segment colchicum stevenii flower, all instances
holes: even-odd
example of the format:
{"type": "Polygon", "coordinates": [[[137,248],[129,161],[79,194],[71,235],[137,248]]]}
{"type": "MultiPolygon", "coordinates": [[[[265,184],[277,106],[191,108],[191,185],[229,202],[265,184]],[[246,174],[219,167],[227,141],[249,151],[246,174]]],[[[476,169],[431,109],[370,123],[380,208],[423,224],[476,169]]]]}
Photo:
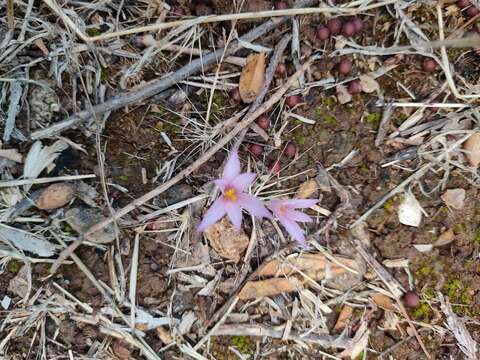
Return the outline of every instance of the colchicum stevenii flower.
{"type": "Polygon", "coordinates": [[[299,208],[308,208],[316,204],[318,200],[310,199],[292,199],[290,200],[273,200],[267,203],[267,206],[279,220],[280,222],[287,231],[302,247],[307,248],[305,237],[302,228],[296,222],[312,222],[313,220],[307,215],[294,209],[299,208]]]}
{"type": "Polygon", "coordinates": [[[208,227],[221,219],[226,214],[237,231],[241,230],[242,216],[242,210],[244,209],[251,213],[253,216],[271,218],[271,214],[266,208],[261,201],[250,195],[247,192],[250,185],[256,177],[256,173],[240,173],[240,162],[237,151],[233,150],[225,166],[223,174],[223,178],[215,180],[215,184],[221,189],[222,194],[212,205],[205,215],[202,221],[198,227],[198,231],[203,231],[208,227]]]}

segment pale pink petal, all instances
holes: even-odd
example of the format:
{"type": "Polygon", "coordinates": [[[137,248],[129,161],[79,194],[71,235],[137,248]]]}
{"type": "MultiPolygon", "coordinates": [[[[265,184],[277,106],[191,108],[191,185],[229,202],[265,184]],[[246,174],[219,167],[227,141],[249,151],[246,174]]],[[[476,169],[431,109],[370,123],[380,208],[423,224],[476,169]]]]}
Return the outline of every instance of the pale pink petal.
{"type": "Polygon", "coordinates": [[[197,231],[201,232],[221,219],[226,213],[226,207],[225,202],[221,196],[220,198],[215,201],[210,208],[205,214],[203,219],[197,228],[197,231]]]}
{"type": "Polygon", "coordinates": [[[224,191],[226,186],[228,185],[228,181],[224,179],[217,179],[213,181],[222,191],[222,192],[224,191]]]}
{"type": "Polygon", "coordinates": [[[240,206],[245,209],[249,212],[254,216],[259,217],[264,217],[269,219],[273,218],[271,214],[264,205],[261,201],[254,197],[244,193],[240,193],[237,201],[240,206]]]}
{"type": "Polygon", "coordinates": [[[287,206],[295,208],[308,208],[314,206],[318,201],[319,200],[311,199],[293,199],[289,200],[284,200],[284,205],[287,206]]]}
{"type": "Polygon", "coordinates": [[[285,217],[291,220],[299,222],[311,222],[313,221],[311,217],[299,211],[290,209],[287,209],[285,212],[285,217]]]}
{"type": "Polygon", "coordinates": [[[305,238],[303,231],[299,225],[293,221],[283,219],[280,222],[291,236],[294,239],[303,247],[307,247],[306,241],[305,238]]]}
{"type": "Polygon", "coordinates": [[[282,200],[272,200],[266,203],[266,207],[270,209],[277,217],[280,212],[280,207],[283,202],[282,200]]]}
{"type": "Polygon", "coordinates": [[[240,162],[237,150],[235,149],[233,150],[232,150],[229,158],[225,165],[223,176],[224,179],[230,181],[234,179],[240,172],[240,162]]]}
{"type": "Polygon", "coordinates": [[[226,207],[227,214],[232,224],[236,230],[236,231],[240,231],[241,227],[242,219],[242,212],[241,207],[236,204],[229,203],[226,207]]]}
{"type": "Polygon", "coordinates": [[[232,180],[232,185],[234,185],[239,191],[243,191],[247,190],[250,185],[256,177],[256,173],[241,173],[232,180]]]}

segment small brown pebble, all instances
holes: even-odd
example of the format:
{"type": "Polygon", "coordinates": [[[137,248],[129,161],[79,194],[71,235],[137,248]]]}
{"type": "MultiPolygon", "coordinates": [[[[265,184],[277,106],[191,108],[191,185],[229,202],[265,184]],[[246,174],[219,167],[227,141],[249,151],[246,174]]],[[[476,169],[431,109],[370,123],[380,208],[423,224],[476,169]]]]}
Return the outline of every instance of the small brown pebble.
{"type": "Polygon", "coordinates": [[[275,10],[285,10],[289,8],[288,2],[284,1],[276,1],[274,5],[275,10]]]}
{"type": "Polygon", "coordinates": [[[263,146],[258,144],[251,144],[249,148],[249,150],[253,155],[257,157],[261,155],[263,152],[263,146]]]}
{"type": "Polygon", "coordinates": [[[296,152],[296,145],[292,142],[288,142],[285,147],[285,155],[288,157],[292,158],[295,156],[296,152]]]}
{"type": "Polygon", "coordinates": [[[436,61],[430,58],[428,58],[423,61],[422,67],[425,72],[431,73],[435,71],[438,65],[436,61]]]}
{"type": "Polygon", "coordinates": [[[415,291],[409,290],[411,291],[408,291],[404,294],[403,299],[404,302],[407,307],[414,308],[418,306],[419,304],[419,300],[420,300],[418,295],[415,291]]]}
{"type": "Polygon", "coordinates": [[[287,68],[285,64],[283,63],[279,63],[276,68],[275,72],[278,76],[279,75],[283,76],[287,74],[287,68]]]}
{"type": "Polygon", "coordinates": [[[332,35],[336,35],[339,34],[342,28],[342,20],[338,18],[332,18],[334,19],[330,19],[327,23],[327,27],[332,35]]]}
{"type": "Polygon", "coordinates": [[[327,27],[323,26],[317,29],[317,34],[318,38],[322,41],[328,40],[330,36],[330,31],[327,27]]]}
{"type": "Polygon", "coordinates": [[[355,31],[356,34],[360,33],[363,29],[364,27],[364,23],[362,19],[358,18],[357,18],[353,20],[353,23],[355,31]]]}
{"type": "Polygon", "coordinates": [[[292,108],[299,104],[301,101],[302,100],[300,96],[298,95],[291,95],[286,98],[286,103],[288,107],[292,108]]]}
{"type": "Polygon", "coordinates": [[[261,115],[256,121],[257,125],[264,130],[266,130],[269,128],[270,122],[270,118],[266,115],[261,115]]]}
{"type": "Polygon", "coordinates": [[[458,0],[456,3],[458,7],[460,7],[462,9],[467,7],[471,5],[471,2],[468,0],[458,0]]]}
{"type": "Polygon", "coordinates": [[[352,61],[348,59],[343,59],[339,64],[338,69],[339,73],[343,75],[347,75],[351,72],[352,66],[352,61]]]}
{"type": "Polygon", "coordinates": [[[479,9],[475,6],[474,5],[470,6],[467,10],[467,15],[470,17],[474,17],[480,13],[479,9]]]}
{"type": "Polygon", "coordinates": [[[234,101],[238,103],[241,103],[242,101],[239,89],[237,88],[233,88],[229,93],[230,98],[234,101]]]}
{"type": "Polygon", "coordinates": [[[354,26],[353,22],[347,22],[343,25],[342,30],[342,34],[346,37],[351,37],[355,32],[355,24],[354,26]]]}
{"type": "Polygon", "coordinates": [[[354,80],[350,82],[347,89],[348,89],[348,91],[351,95],[355,95],[361,93],[362,89],[361,85],[359,80],[354,80]]]}

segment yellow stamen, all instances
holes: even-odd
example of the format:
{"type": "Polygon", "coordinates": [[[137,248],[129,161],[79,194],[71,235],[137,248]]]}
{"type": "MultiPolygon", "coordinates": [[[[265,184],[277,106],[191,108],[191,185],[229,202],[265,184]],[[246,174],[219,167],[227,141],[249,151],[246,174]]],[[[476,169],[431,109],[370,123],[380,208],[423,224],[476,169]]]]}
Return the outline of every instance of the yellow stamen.
{"type": "Polygon", "coordinates": [[[280,216],[281,214],[282,216],[285,215],[286,211],[286,210],[285,206],[281,205],[279,209],[280,216]]]}
{"type": "Polygon", "coordinates": [[[224,198],[227,200],[234,202],[237,200],[237,196],[236,192],[234,188],[227,188],[224,194],[224,198]]]}

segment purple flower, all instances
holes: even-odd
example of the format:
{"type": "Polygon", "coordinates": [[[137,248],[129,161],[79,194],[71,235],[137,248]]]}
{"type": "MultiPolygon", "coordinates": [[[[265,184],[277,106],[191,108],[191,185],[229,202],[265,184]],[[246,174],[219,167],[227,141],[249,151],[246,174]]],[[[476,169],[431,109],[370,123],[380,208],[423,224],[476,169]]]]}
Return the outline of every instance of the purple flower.
{"type": "Polygon", "coordinates": [[[225,166],[223,174],[223,178],[215,180],[215,184],[221,189],[222,194],[212,205],[205,215],[197,230],[202,232],[208,227],[220,220],[226,213],[237,231],[241,230],[242,216],[242,209],[246,210],[255,216],[260,217],[272,218],[271,214],[266,208],[261,201],[250,195],[246,192],[248,188],[257,175],[254,173],[240,173],[240,163],[237,150],[233,150],[230,157],[225,166]]]}
{"type": "Polygon", "coordinates": [[[296,222],[312,222],[313,220],[307,215],[299,211],[295,210],[295,208],[308,208],[316,204],[318,200],[310,199],[294,199],[290,200],[273,200],[266,204],[267,206],[279,220],[287,231],[302,247],[307,248],[305,237],[302,228],[296,222]]]}

